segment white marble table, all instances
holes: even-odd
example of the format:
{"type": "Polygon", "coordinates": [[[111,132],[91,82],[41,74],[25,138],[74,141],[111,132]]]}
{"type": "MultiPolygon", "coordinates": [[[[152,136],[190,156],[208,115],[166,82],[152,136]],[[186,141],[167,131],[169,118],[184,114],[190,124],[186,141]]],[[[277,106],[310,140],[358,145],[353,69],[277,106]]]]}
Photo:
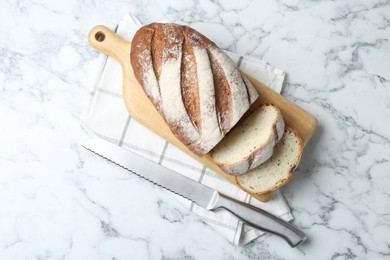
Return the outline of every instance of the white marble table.
{"type": "Polygon", "coordinates": [[[204,0],[182,1],[99,1],[6,1],[0,4],[0,259],[274,259],[388,259],[390,255],[390,122],[390,1],[277,1],[208,1],[204,0]],[[288,72],[284,95],[315,115],[319,120],[319,128],[307,149],[293,180],[282,189],[295,217],[294,223],[308,234],[310,241],[293,250],[278,237],[267,235],[244,247],[235,247],[184,208],[167,193],[117,168],[82,149],[80,143],[92,135],[81,123],[79,117],[86,100],[97,54],[87,43],[86,36],[90,28],[97,24],[114,25],[127,11],[132,11],[145,23],[158,20],[183,21],[202,31],[213,26],[219,33],[211,37],[222,47],[241,54],[253,54],[288,72]]]}

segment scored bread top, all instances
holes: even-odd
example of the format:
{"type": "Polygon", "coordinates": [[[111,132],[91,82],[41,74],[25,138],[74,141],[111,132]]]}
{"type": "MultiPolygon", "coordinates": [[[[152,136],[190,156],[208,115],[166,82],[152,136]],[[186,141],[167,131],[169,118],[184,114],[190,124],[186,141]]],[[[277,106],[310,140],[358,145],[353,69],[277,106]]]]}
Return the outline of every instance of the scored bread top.
{"type": "Polygon", "coordinates": [[[259,95],[249,81],[244,79],[231,59],[211,41],[201,34],[190,27],[174,24],[153,23],[140,28],[132,39],[131,62],[135,76],[143,88],[146,94],[170,127],[174,135],[197,155],[203,155],[212,149],[238,121],[259,95]]]}

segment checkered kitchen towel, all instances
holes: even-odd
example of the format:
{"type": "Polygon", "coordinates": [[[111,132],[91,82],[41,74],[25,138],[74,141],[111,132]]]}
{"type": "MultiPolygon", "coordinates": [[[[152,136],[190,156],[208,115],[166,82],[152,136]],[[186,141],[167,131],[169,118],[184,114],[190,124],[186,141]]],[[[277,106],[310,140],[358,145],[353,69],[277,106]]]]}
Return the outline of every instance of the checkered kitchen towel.
{"type": "MultiPolygon", "coordinates": [[[[84,123],[96,134],[101,137],[175,171],[215,189],[226,195],[241,201],[263,209],[287,221],[293,219],[288,206],[280,193],[276,192],[272,200],[267,203],[260,202],[193,159],[181,151],[138,123],[129,116],[122,100],[122,69],[116,60],[100,53],[99,62],[99,68],[90,95],[88,104],[82,116],[84,123]]],[[[229,213],[224,211],[210,212],[179,196],[173,194],[193,212],[198,215],[208,224],[235,245],[245,245],[263,233],[244,224],[229,213]]],[[[232,53],[228,53],[241,69],[278,92],[281,90],[285,75],[283,71],[274,68],[262,61],[249,57],[238,56],[232,53]]],[[[116,33],[129,41],[141,24],[133,15],[129,14],[124,17],[115,29],[116,33]]],[[[208,35],[212,35],[211,31],[208,35]]]]}

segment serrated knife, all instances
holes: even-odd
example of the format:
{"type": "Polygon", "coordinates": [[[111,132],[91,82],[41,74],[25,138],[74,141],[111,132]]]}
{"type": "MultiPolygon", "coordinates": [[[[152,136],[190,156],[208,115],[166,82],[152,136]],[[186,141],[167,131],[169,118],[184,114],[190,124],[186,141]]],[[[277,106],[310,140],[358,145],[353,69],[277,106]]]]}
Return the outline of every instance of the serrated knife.
{"type": "Polygon", "coordinates": [[[294,226],[289,223],[282,220],[263,210],[251,206],[226,196],[211,188],[195,181],[127,150],[107,141],[97,138],[89,140],[82,144],[83,147],[101,156],[118,165],[143,178],[155,184],[186,198],[194,202],[199,206],[211,211],[224,210],[228,211],[247,224],[262,231],[272,233],[281,237],[288,242],[291,247],[294,247],[306,240],[305,234],[294,226]]]}

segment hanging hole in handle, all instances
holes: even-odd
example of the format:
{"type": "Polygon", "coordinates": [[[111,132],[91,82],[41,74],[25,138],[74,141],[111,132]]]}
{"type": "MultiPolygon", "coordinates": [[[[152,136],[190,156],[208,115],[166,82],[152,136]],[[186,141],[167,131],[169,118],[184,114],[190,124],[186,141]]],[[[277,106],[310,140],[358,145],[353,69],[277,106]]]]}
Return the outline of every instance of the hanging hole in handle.
{"type": "Polygon", "coordinates": [[[99,33],[98,31],[95,35],[95,39],[99,42],[103,42],[105,38],[105,34],[104,33],[99,31],[99,33]]]}

